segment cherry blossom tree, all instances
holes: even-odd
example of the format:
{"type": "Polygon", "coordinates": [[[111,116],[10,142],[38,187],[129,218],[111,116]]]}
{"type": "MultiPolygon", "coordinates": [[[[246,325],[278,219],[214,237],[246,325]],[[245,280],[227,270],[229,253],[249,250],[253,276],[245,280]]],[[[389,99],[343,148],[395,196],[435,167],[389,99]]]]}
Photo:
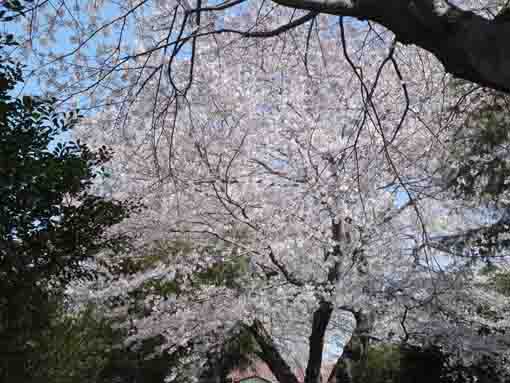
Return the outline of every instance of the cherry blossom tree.
{"type": "MultiPolygon", "coordinates": [[[[189,347],[193,350],[169,379],[199,371],[207,356],[219,348],[237,327],[249,332],[257,344],[256,355],[266,362],[279,382],[296,382],[290,350],[297,344],[306,345],[305,382],[318,382],[326,348],[343,334],[348,350],[357,348],[362,359],[369,341],[401,340],[421,343],[436,342],[467,359],[477,355],[506,353],[508,339],[491,329],[504,330],[509,325],[500,314],[506,312],[507,298],[484,288],[477,271],[479,256],[465,257],[463,252],[447,252],[449,241],[480,226],[481,208],[453,196],[445,187],[452,150],[448,143],[465,120],[467,111],[457,112],[468,89],[461,96],[433,57],[386,41],[385,30],[340,22],[332,26],[328,18],[316,18],[312,31],[322,38],[311,40],[305,30],[278,41],[235,41],[223,36],[215,36],[213,46],[197,45],[193,85],[178,97],[172,86],[162,87],[158,76],[151,77],[129,105],[129,112],[114,104],[83,124],[80,135],[89,142],[112,146],[121,156],[111,164],[112,184],[104,188],[116,194],[145,195],[147,210],[126,226],[140,234],[139,252],[128,254],[129,259],[157,249],[159,254],[152,266],[98,290],[96,299],[108,298],[147,286],[147,281],[170,284],[174,289],[148,291],[144,301],[144,314],[129,324],[133,329],[132,341],[162,334],[168,339],[163,348],[189,347]],[[211,281],[197,282],[197,276],[219,264],[226,264],[243,258],[243,268],[234,287],[211,281]],[[161,244],[184,238],[193,245],[185,251],[161,250],[161,244]],[[489,304],[492,316],[476,307],[489,304]],[[302,56],[295,50],[308,44],[308,49],[302,56]],[[480,335],[481,328],[491,328],[490,334],[480,335]],[[275,53],[260,56],[261,50],[275,53]]],[[[338,356],[335,375],[349,377],[352,352],[338,356]]],[[[176,62],[185,69],[187,61],[176,62]]]]}
{"type": "MultiPolygon", "coordinates": [[[[193,348],[169,380],[194,373],[237,327],[250,332],[258,346],[257,352],[280,382],[297,383],[288,352],[296,343],[307,346],[305,382],[317,383],[326,348],[338,336],[337,322],[350,348],[358,348],[362,359],[369,341],[395,339],[422,343],[435,340],[462,356],[506,351],[508,339],[496,333],[480,336],[480,328],[506,329],[505,317],[475,311],[479,304],[491,303],[489,311],[503,314],[508,299],[476,282],[478,255],[468,256],[456,246],[480,227],[485,210],[449,192],[450,178],[464,179],[450,167],[471,159],[451,150],[459,127],[465,127],[471,100],[482,93],[475,84],[456,84],[446,72],[500,90],[508,91],[507,48],[502,37],[507,27],[503,11],[493,18],[503,4],[468,1],[455,5],[445,1],[327,2],[286,0],[274,2],[122,2],[35,3],[25,20],[25,53],[32,64],[32,76],[63,101],[74,101],[92,113],[78,134],[92,144],[112,146],[118,157],[110,165],[111,178],[101,191],[119,196],[144,196],[148,209],[122,227],[139,233],[138,250],[118,259],[105,254],[102,263],[117,265],[157,254],[147,266],[97,287],[90,299],[106,300],[144,290],[141,314],[131,318],[132,341],[163,334],[167,351],[193,348]],[[231,285],[199,278],[216,267],[242,260],[242,271],[231,285]],[[169,248],[175,239],[192,245],[178,251],[169,248]],[[69,46],[55,43],[68,38],[69,46]]],[[[335,370],[349,375],[349,353],[342,354],[335,370]]],[[[130,304],[119,304],[116,311],[127,311],[130,304]]]]}
{"type": "Polygon", "coordinates": [[[76,100],[88,107],[98,107],[134,97],[151,78],[162,78],[161,82],[169,82],[177,94],[185,95],[193,82],[199,46],[208,46],[220,35],[236,40],[250,40],[257,45],[257,41],[285,38],[290,34],[301,33],[307,35],[299,47],[300,54],[308,51],[310,41],[319,37],[314,31],[318,18],[327,17],[333,25],[336,19],[356,20],[356,24],[380,25],[392,32],[397,43],[407,45],[413,44],[434,55],[443,65],[446,71],[460,78],[505,92],[509,91],[508,50],[505,37],[507,33],[507,3],[503,0],[443,0],[395,1],[390,4],[373,0],[353,1],[341,0],[330,2],[321,1],[285,0],[272,2],[240,0],[205,3],[201,0],[194,3],[187,1],[166,2],[145,0],[124,2],[120,4],[104,1],[74,1],[72,5],[64,1],[55,2],[27,0],[11,2],[20,5],[18,14],[13,11],[13,17],[21,20],[22,28],[15,28],[14,32],[25,42],[22,52],[31,62],[31,76],[44,89],[56,92],[62,101],[76,100]],[[186,69],[182,68],[182,57],[187,57],[186,69]]]}

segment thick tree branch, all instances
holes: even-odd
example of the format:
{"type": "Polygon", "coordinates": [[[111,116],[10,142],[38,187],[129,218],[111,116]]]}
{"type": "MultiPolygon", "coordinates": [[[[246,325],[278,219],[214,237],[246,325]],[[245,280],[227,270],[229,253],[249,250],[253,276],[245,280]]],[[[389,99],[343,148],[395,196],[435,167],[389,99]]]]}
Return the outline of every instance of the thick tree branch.
{"type": "Polygon", "coordinates": [[[460,233],[431,237],[429,241],[421,245],[414,249],[415,253],[426,247],[429,247],[455,256],[471,258],[475,256],[482,256],[487,259],[505,257],[505,252],[500,251],[510,247],[510,240],[503,237],[508,231],[510,224],[510,219],[507,213],[502,218],[492,224],[468,230],[460,233]]]}
{"type": "Polygon", "coordinates": [[[282,357],[271,336],[269,335],[260,321],[255,320],[253,324],[247,328],[257,342],[260,347],[261,351],[257,353],[257,356],[267,364],[273,374],[280,383],[299,383],[297,378],[292,372],[290,367],[282,357]]]}
{"type": "Polygon", "coordinates": [[[446,71],[460,78],[488,87],[510,93],[510,45],[507,40],[510,35],[510,22],[501,19],[489,20],[469,11],[465,11],[443,0],[394,0],[390,1],[368,0],[275,0],[276,3],[289,7],[342,16],[351,16],[359,19],[375,21],[392,31],[402,44],[414,44],[432,53],[442,62],[446,71]]]}
{"type": "Polygon", "coordinates": [[[278,269],[282,274],[288,282],[296,286],[300,287],[304,285],[304,283],[289,272],[285,266],[280,262],[278,260],[272,250],[271,247],[268,247],[269,253],[269,257],[272,262],[278,269]]]}

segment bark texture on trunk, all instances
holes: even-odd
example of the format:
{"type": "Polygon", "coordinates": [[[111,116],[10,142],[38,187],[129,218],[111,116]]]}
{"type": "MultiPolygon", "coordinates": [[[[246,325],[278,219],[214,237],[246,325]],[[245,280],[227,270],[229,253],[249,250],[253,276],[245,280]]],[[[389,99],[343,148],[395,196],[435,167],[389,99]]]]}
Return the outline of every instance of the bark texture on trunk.
{"type": "Polygon", "coordinates": [[[278,4],[295,8],[342,16],[351,16],[363,20],[369,20],[379,23],[395,33],[398,40],[404,44],[414,44],[432,53],[442,62],[446,71],[457,77],[494,89],[510,93],[510,22],[507,17],[500,17],[490,20],[469,11],[465,11],[443,0],[273,0],[278,4]]]}

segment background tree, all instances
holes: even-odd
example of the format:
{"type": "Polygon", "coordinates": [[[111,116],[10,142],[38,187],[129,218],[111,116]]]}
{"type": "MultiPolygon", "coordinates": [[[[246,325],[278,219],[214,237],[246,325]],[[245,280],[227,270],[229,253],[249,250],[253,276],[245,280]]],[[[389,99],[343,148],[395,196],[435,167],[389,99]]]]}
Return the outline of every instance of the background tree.
{"type": "MultiPolygon", "coordinates": [[[[58,318],[64,290],[70,281],[79,278],[93,278],[95,269],[88,263],[98,252],[108,250],[117,251],[125,245],[128,237],[125,233],[106,235],[107,230],[127,217],[135,205],[101,197],[91,191],[96,176],[102,176],[101,168],[112,156],[105,147],[96,152],[77,142],[59,142],[59,137],[77,123],[79,116],[75,111],[66,115],[55,112],[54,101],[38,97],[14,97],[16,87],[22,85],[21,66],[9,58],[7,50],[17,46],[11,35],[3,35],[0,50],[0,266],[0,342],[1,353],[0,376],[2,381],[36,381],[40,376],[49,366],[45,365],[44,338],[58,318]]],[[[20,11],[19,3],[7,3],[13,11],[20,11]]],[[[10,17],[2,13],[5,22],[10,17]]]]}
{"type": "MultiPolygon", "coordinates": [[[[305,67],[296,56],[295,47],[306,43],[307,35],[293,34],[293,45],[285,39],[264,47],[279,55],[256,55],[262,47],[217,37],[217,44],[233,53],[218,58],[216,50],[204,48],[195,66],[194,80],[202,87],[189,89],[180,107],[170,111],[158,103],[154,109],[154,92],[159,80],[155,76],[131,104],[129,113],[124,114],[126,126],[147,127],[147,113],[155,110],[159,118],[152,119],[150,129],[118,129],[119,108],[112,106],[86,121],[79,134],[91,143],[113,145],[122,156],[112,164],[116,192],[142,194],[149,208],[126,225],[141,234],[143,249],[150,249],[162,242],[184,237],[193,242],[192,251],[162,254],[161,264],[118,282],[102,294],[115,295],[128,285],[135,287],[154,278],[171,282],[178,274],[181,291],[147,297],[146,316],[136,322],[133,340],[163,333],[169,348],[204,340],[181,370],[192,374],[224,341],[226,330],[242,320],[261,350],[259,354],[281,382],[296,382],[288,353],[295,344],[305,345],[306,382],[317,382],[327,347],[340,332],[333,331],[333,322],[343,323],[344,344],[354,334],[366,355],[368,341],[396,336],[420,344],[430,338],[463,355],[476,348],[481,353],[506,352],[505,337],[480,338],[477,330],[486,324],[471,308],[488,297],[472,280],[477,260],[442,252],[431,239],[466,231],[470,214],[474,221],[477,214],[447,190],[441,171],[451,149],[444,143],[451,138],[465,116],[452,110],[459,97],[433,59],[425,59],[415,50],[396,47],[385,52],[386,45],[375,32],[342,24],[332,27],[326,19],[316,20],[321,42],[310,41],[305,67]],[[247,271],[240,290],[211,283],[194,290],[193,279],[199,272],[225,260],[221,252],[206,249],[212,240],[234,247],[233,255],[247,258],[247,271]],[[362,54],[353,54],[346,44],[345,33],[351,33],[354,52],[365,50],[363,37],[374,33],[370,53],[386,52],[385,60],[369,62],[362,54]],[[362,81],[351,72],[363,61],[362,81]],[[423,72],[418,74],[412,69],[421,65],[423,72]],[[401,77],[410,81],[394,84],[401,77]],[[335,60],[341,54],[347,61],[335,60]]],[[[500,313],[507,300],[493,295],[500,313]]],[[[491,327],[508,325],[493,317],[491,327]]]]}

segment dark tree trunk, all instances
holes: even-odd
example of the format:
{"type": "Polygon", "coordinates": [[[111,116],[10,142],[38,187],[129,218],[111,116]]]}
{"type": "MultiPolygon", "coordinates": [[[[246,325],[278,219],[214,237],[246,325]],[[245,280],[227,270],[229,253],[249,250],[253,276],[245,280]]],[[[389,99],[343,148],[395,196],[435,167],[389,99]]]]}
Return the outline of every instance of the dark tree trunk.
{"type": "Polygon", "coordinates": [[[322,301],[319,307],[314,313],[312,323],[312,332],[309,338],[309,357],[306,370],[305,379],[305,383],[320,383],[323,349],[324,347],[324,336],[334,308],[330,302],[322,301]]]}

